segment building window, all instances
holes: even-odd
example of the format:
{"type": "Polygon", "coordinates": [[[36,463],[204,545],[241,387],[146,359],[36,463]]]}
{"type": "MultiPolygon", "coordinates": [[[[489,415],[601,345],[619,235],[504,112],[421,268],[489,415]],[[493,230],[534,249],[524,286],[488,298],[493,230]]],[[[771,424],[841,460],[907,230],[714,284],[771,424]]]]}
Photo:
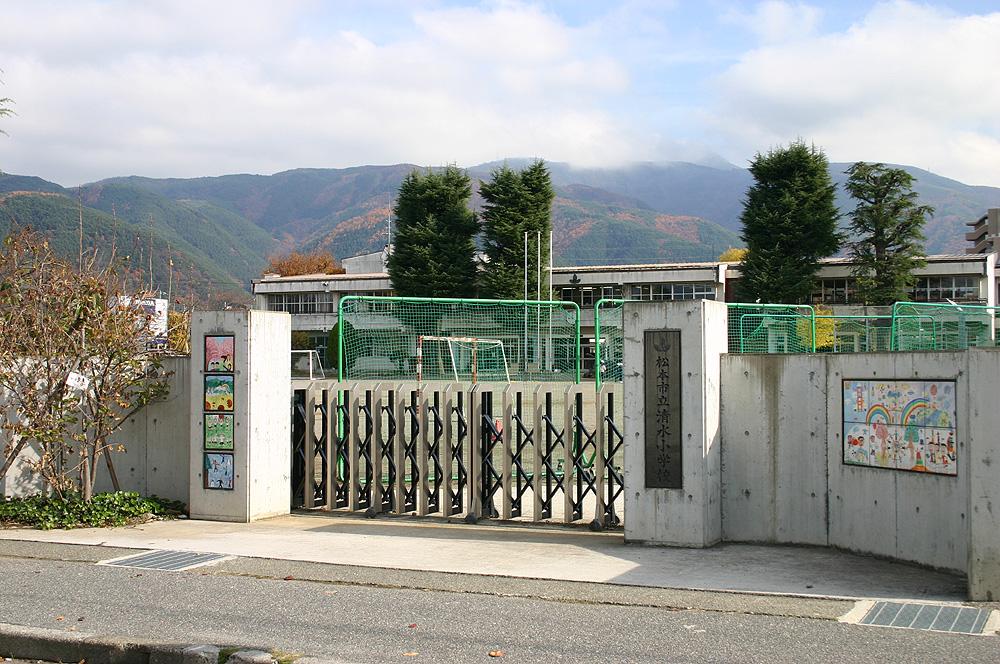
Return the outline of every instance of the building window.
{"type": "Polygon", "coordinates": [[[630,299],[635,300],[669,301],[676,300],[693,300],[702,299],[713,300],[717,297],[714,285],[709,283],[667,283],[665,284],[643,285],[633,285],[630,290],[630,299]]]}
{"type": "Polygon", "coordinates": [[[946,302],[947,300],[968,302],[980,300],[978,278],[970,276],[943,276],[939,277],[920,277],[911,292],[912,299],[917,302],[946,302]]]}
{"type": "Polygon", "coordinates": [[[817,286],[812,295],[812,302],[818,304],[849,304],[856,301],[856,291],[855,280],[847,278],[818,279],[817,286]]]}
{"type": "Polygon", "coordinates": [[[296,314],[336,313],[335,294],[328,292],[318,292],[314,293],[285,293],[268,295],[268,310],[275,311],[281,311],[296,314]]]}
{"type": "Polygon", "coordinates": [[[564,287],[560,289],[559,296],[562,301],[570,302],[574,302],[582,308],[593,308],[600,299],[621,299],[621,286],[586,286],[584,287],[564,287]]]}

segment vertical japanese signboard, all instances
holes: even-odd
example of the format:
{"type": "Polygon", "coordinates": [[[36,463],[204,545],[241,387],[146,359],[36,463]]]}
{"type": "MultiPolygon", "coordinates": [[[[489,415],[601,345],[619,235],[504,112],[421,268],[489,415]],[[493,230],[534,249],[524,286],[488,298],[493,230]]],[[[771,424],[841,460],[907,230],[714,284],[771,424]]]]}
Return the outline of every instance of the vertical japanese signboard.
{"type": "Polygon", "coordinates": [[[644,335],[644,360],[645,484],[646,488],[660,488],[683,489],[682,456],[681,365],[680,330],[645,330],[644,335]]]}

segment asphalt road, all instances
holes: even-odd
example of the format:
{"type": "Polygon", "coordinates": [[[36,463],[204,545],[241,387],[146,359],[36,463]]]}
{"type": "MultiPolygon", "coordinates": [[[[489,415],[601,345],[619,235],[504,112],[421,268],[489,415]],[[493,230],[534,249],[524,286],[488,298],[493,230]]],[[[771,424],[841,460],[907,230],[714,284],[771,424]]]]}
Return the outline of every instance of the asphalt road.
{"type": "MultiPolygon", "coordinates": [[[[618,596],[611,605],[583,592],[577,602],[564,585],[556,598],[480,594],[474,590],[434,590],[362,585],[347,576],[338,582],[284,579],[278,566],[251,575],[247,570],[224,566],[174,573],[103,567],[84,560],[65,561],[5,555],[0,558],[0,622],[161,641],[247,645],[327,657],[347,662],[465,662],[488,661],[537,662],[838,662],[1000,662],[1000,637],[966,636],[848,625],[825,619],[749,614],[739,595],[711,610],[629,605],[618,596]],[[489,656],[502,650],[503,659],[489,656]]],[[[549,597],[549,586],[537,581],[537,595],[549,597]]]]}

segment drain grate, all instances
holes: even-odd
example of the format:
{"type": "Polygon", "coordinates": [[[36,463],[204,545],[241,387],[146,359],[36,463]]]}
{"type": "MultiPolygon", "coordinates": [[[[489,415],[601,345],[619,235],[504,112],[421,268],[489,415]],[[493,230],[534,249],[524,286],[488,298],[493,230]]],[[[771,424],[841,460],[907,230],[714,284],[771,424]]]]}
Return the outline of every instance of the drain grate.
{"type": "Polygon", "coordinates": [[[120,558],[99,562],[100,565],[122,567],[169,571],[181,571],[214,563],[231,557],[225,555],[213,553],[201,553],[184,551],[156,550],[127,556],[120,558]]]}
{"type": "Polygon", "coordinates": [[[881,601],[875,603],[859,622],[859,624],[967,634],[982,634],[991,612],[990,610],[967,607],[912,603],[901,603],[881,601]]]}

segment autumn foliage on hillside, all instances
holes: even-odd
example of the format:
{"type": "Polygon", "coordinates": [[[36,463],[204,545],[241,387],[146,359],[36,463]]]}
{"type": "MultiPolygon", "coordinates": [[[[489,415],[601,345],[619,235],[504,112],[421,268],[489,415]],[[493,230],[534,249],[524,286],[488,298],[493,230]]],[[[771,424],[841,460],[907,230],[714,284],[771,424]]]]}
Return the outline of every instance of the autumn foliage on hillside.
{"type": "Polygon", "coordinates": [[[293,252],[283,256],[273,256],[269,258],[269,265],[264,269],[264,274],[278,274],[282,276],[293,276],[311,274],[343,274],[345,270],[328,251],[315,251],[309,253],[293,252]]]}

